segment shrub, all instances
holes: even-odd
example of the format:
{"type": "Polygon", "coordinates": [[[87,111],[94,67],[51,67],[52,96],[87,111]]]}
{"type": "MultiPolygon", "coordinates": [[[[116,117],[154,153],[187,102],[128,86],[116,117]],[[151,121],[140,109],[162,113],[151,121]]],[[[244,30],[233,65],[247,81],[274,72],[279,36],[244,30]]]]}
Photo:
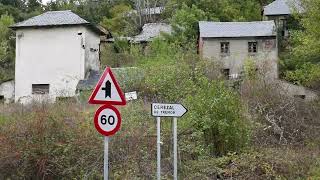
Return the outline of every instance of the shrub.
{"type": "Polygon", "coordinates": [[[286,94],[286,90],[281,88],[282,86],[277,83],[266,83],[260,80],[255,80],[251,81],[245,81],[242,86],[241,95],[244,103],[248,104],[248,109],[253,120],[255,120],[254,143],[260,146],[283,144],[282,145],[288,144],[298,146],[305,145],[310,141],[316,140],[319,135],[317,128],[320,128],[319,118],[320,114],[320,106],[313,102],[307,102],[293,97],[286,94]]]}
{"type": "Polygon", "coordinates": [[[190,111],[188,117],[187,123],[189,128],[191,127],[198,131],[192,131],[195,133],[201,132],[200,136],[203,140],[211,155],[217,155],[219,156],[227,154],[229,152],[240,152],[242,148],[246,146],[249,140],[249,122],[244,115],[245,112],[238,95],[226,88],[224,82],[210,81],[202,77],[199,81],[194,94],[189,94],[186,103],[190,111]]]}
{"type": "Polygon", "coordinates": [[[287,71],[285,75],[285,78],[289,81],[293,82],[297,84],[306,86],[311,87],[315,89],[320,89],[319,85],[320,79],[320,65],[308,63],[305,63],[299,68],[293,71],[287,71]]]}

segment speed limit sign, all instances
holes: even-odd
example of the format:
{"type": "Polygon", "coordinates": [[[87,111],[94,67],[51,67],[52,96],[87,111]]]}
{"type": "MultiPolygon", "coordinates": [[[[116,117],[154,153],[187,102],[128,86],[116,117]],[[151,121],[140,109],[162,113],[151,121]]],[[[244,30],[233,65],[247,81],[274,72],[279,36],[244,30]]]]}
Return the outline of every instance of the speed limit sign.
{"type": "Polygon", "coordinates": [[[114,134],[120,129],[121,123],[121,117],[119,112],[114,106],[108,105],[103,105],[105,106],[101,106],[96,112],[94,117],[94,121],[95,127],[99,133],[105,136],[110,136],[114,134]]]}

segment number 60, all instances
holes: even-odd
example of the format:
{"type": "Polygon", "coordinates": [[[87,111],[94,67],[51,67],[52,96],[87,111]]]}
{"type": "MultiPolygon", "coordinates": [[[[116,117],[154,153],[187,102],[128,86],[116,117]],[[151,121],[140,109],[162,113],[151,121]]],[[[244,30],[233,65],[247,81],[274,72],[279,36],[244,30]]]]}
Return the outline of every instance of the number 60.
{"type": "Polygon", "coordinates": [[[111,125],[114,125],[115,121],[115,117],[112,115],[109,116],[107,120],[106,117],[106,115],[102,115],[100,121],[101,119],[101,124],[106,125],[107,123],[111,125]]]}

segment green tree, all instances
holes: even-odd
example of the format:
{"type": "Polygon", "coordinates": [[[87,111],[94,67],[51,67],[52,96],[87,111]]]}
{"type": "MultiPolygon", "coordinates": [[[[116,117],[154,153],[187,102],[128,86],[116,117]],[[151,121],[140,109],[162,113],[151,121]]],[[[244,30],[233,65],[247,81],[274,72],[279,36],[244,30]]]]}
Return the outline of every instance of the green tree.
{"type": "Polygon", "coordinates": [[[111,17],[104,17],[100,24],[108,29],[114,34],[120,36],[131,36],[136,34],[138,29],[136,19],[133,14],[130,14],[130,11],[132,11],[131,7],[125,4],[118,4],[111,8],[110,13],[111,17]]]}
{"type": "Polygon", "coordinates": [[[177,11],[174,15],[171,20],[171,22],[174,32],[173,36],[178,43],[183,46],[188,47],[192,47],[193,50],[196,45],[196,44],[198,36],[198,25],[199,21],[207,20],[206,13],[197,7],[197,6],[193,5],[190,7],[185,4],[183,4],[181,9],[177,11]]]}
{"type": "Polygon", "coordinates": [[[42,7],[42,0],[28,0],[26,4],[27,6],[27,12],[29,12],[29,13],[33,11],[39,11],[42,7]]]}
{"type": "Polygon", "coordinates": [[[299,23],[302,27],[302,29],[293,32],[290,40],[291,48],[288,56],[286,56],[283,62],[283,69],[285,72],[284,74],[286,79],[295,82],[295,83],[311,87],[315,84],[320,81],[320,74],[316,72],[320,70],[320,41],[319,43],[320,36],[320,13],[319,15],[320,7],[320,1],[316,0],[304,0],[302,1],[305,13],[301,15],[297,15],[296,19],[300,21],[299,23]]]}
{"type": "Polygon", "coordinates": [[[9,26],[13,24],[14,22],[13,18],[11,16],[7,15],[1,15],[0,20],[0,81],[10,78],[14,75],[12,70],[14,57],[14,46],[10,42],[9,38],[12,34],[12,32],[9,28],[9,26]]]}

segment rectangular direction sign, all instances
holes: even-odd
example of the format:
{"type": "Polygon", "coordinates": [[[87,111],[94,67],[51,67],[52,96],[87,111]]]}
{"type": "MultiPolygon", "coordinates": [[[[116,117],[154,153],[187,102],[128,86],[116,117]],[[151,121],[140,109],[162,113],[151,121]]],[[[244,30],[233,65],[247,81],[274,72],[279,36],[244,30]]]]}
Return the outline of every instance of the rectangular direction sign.
{"type": "Polygon", "coordinates": [[[156,103],[152,103],[151,108],[151,112],[152,116],[157,117],[181,117],[188,111],[183,105],[179,104],[168,104],[156,103]]]}

